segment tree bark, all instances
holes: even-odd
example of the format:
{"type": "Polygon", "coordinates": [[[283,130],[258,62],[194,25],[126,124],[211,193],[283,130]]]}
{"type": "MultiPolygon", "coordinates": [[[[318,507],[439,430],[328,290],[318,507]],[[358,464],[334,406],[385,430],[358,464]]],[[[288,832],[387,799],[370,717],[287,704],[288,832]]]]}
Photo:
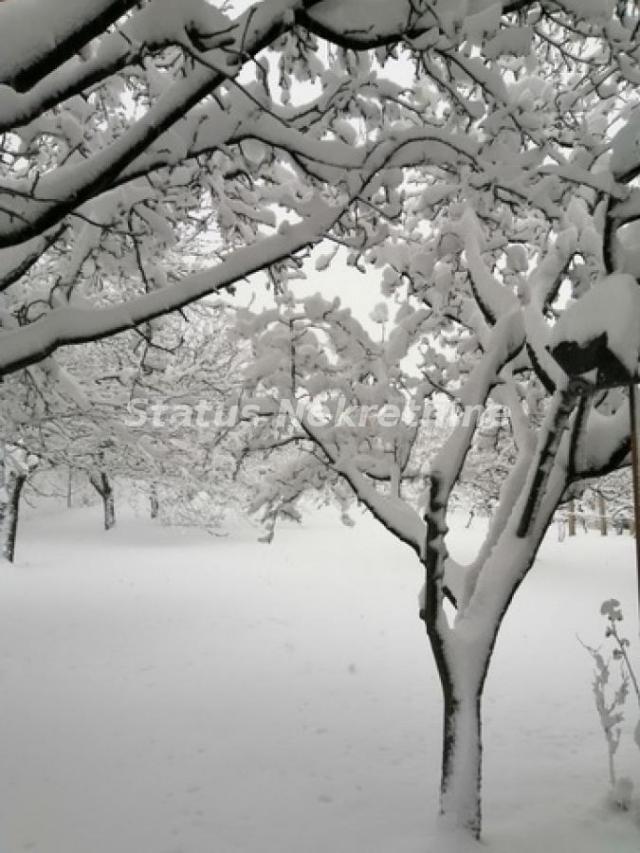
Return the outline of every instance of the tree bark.
{"type": "Polygon", "coordinates": [[[7,478],[5,485],[8,500],[0,506],[0,527],[2,538],[2,557],[10,562],[14,561],[21,492],[26,481],[26,475],[12,472],[7,478]]]}

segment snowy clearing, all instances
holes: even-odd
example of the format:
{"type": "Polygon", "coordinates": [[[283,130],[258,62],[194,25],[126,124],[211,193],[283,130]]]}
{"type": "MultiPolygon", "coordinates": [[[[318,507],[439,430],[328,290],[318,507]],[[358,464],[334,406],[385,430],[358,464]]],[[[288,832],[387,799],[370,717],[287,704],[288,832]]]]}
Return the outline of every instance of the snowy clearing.
{"type": "MultiPolygon", "coordinates": [[[[346,529],[329,513],[317,513],[300,526],[281,527],[271,547],[255,542],[256,531],[241,529],[222,539],[158,527],[145,520],[125,518],[117,529],[105,535],[96,509],[25,516],[16,566],[1,566],[0,659],[2,754],[0,781],[0,852],[54,853],[354,853],[361,851],[440,853],[435,819],[440,761],[440,692],[416,603],[422,575],[412,554],[367,517],[346,529]]],[[[605,626],[598,609],[603,598],[618,597],[624,605],[626,635],[636,638],[633,538],[589,534],[559,543],[552,529],[532,573],[520,591],[501,632],[485,698],[485,849],[501,853],[637,851],[640,831],[632,816],[606,810],[606,750],[591,696],[591,661],[575,637],[598,646],[605,626]]],[[[640,780],[637,756],[627,731],[620,748],[619,771],[640,780]]],[[[460,556],[470,555],[483,530],[459,525],[460,556]]]]}

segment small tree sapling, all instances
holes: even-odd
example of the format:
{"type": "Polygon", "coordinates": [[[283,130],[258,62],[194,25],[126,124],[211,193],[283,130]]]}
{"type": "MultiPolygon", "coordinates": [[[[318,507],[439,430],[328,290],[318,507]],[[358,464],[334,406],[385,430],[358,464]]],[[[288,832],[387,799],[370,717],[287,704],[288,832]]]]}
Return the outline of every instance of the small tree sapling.
{"type": "MultiPolygon", "coordinates": [[[[606,658],[599,649],[583,644],[593,659],[595,666],[593,685],[593,692],[597,711],[606,742],[608,758],[609,782],[608,802],[614,809],[628,812],[632,805],[634,782],[627,776],[618,776],[616,768],[616,756],[623,733],[623,723],[625,719],[624,708],[630,693],[634,693],[640,709],[640,686],[629,653],[630,641],[620,633],[620,623],[624,620],[619,600],[614,599],[604,601],[599,612],[608,620],[604,636],[614,644],[611,656],[606,658]],[[619,666],[617,682],[613,680],[612,666],[615,661],[619,666]]],[[[640,750],[640,715],[634,731],[634,742],[640,750]]]]}

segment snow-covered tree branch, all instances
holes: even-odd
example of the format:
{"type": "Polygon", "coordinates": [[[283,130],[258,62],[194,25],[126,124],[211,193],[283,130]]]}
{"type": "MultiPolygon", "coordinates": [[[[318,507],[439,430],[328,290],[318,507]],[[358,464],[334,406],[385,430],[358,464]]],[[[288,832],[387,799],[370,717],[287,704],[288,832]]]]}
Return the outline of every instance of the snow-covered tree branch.
{"type": "Polygon", "coordinates": [[[481,828],[481,700],[492,653],[506,610],[531,567],[554,512],[574,487],[629,463],[628,386],[638,378],[640,307],[638,236],[640,156],[640,26],[636,4],[603,2],[446,2],[442,0],[264,0],[237,14],[204,0],[53,4],[42,20],[51,33],[25,27],[18,0],[0,4],[0,32],[16,36],[0,67],[0,271],[0,374],[52,363],[57,349],[145,327],[211,293],[233,290],[258,273],[266,275],[274,297],[268,307],[239,310],[239,329],[250,345],[242,391],[257,407],[256,428],[239,459],[271,449],[292,454],[256,498],[271,536],[278,513],[293,517],[308,490],[333,489],[343,510],[356,497],[421,562],[426,582],[420,610],[442,684],[444,711],[441,810],[448,820],[478,838],[481,828]],[[464,480],[500,456],[506,445],[510,464],[494,468],[497,499],[485,540],[468,566],[449,557],[447,515],[464,480]],[[382,300],[365,325],[336,299],[298,295],[295,280],[332,271],[343,260],[367,279],[380,275],[382,300]],[[437,433],[431,426],[446,406],[452,419],[437,433]],[[487,413],[499,411],[508,425],[486,424],[487,413]]]}

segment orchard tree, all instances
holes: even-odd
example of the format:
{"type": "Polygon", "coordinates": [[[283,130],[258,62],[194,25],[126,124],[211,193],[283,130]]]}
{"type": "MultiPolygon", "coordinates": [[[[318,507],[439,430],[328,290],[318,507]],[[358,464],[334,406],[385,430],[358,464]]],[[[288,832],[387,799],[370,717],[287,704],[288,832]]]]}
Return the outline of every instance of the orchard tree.
{"type": "MultiPolygon", "coordinates": [[[[389,196],[389,186],[358,209],[358,222],[345,239],[363,269],[383,270],[383,293],[397,308],[392,328],[380,344],[339,301],[284,293],[275,308],[243,318],[244,333],[254,341],[255,360],[247,370],[247,383],[265,415],[272,413],[276,443],[283,402],[298,414],[297,439],[351,486],[354,494],[388,530],[408,545],[424,565],[426,581],[421,612],[442,684],[444,709],[441,810],[452,822],[479,837],[481,826],[481,700],[493,649],[507,608],[531,567],[554,512],[583,481],[599,477],[629,462],[629,413],[627,396],[616,389],[636,379],[640,341],[640,295],[633,223],[640,213],[633,181],[640,172],[636,95],[607,47],[577,30],[568,41],[561,34],[558,12],[537,18],[538,62],[528,51],[503,63],[499,87],[493,64],[463,53],[459,70],[465,100],[445,118],[448,126],[456,125],[465,152],[453,168],[443,161],[409,169],[397,183],[404,200],[395,217],[388,215],[385,241],[366,238],[389,196]],[[484,542],[472,564],[460,567],[448,554],[446,515],[479,433],[482,410],[501,405],[508,418],[515,452],[484,542]],[[458,407],[459,421],[425,468],[414,463],[427,400],[440,393],[458,407]],[[425,486],[416,500],[415,484],[421,475],[425,486]],[[572,50],[571,42],[590,49],[590,54],[572,50]]],[[[413,92],[414,119],[404,116],[407,125],[421,125],[436,99],[433,77],[413,92]]],[[[295,491],[302,494],[307,470],[314,486],[315,468],[301,469],[295,491]]],[[[624,40],[627,31],[621,22],[609,22],[609,31],[624,40]]],[[[332,262],[324,255],[316,263],[321,270],[332,262]]]]}
{"type": "Polygon", "coordinates": [[[229,413],[236,383],[235,368],[242,352],[232,333],[231,316],[220,304],[191,307],[184,319],[178,315],[146,324],[143,334],[128,333],[78,348],[63,349],[39,363],[9,375],[0,385],[0,432],[8,441],[28,449],[39,458],[38,479],[49,481],[70,470],[81,475],[101,499],[105,531],[115,526],[115,483],[121,484],[124,492],[143,489],[150,499],[151,509],[165,521],[180,519],[208,524],[220,514],[220,491],[231,484],[232,458],[227,447],[234,422],[229,413]],[[218,508],[197,514],[190,505],[198,493],[216,496],[218,508]]]}
{"type": "Polygon", "coordinates": [[[0,431],[2,452],[0,456],[0,481],[2,485],[0,503],[0,515],[5,520],[0,527],[0,551],[7,560],[14,561],[20,503],[26,486],[28,490],[36,476],[51,480],[51,471],[59,467],[63,459],[61,448],[70,446],[67,423],[70,409],[77,413],[79,405],[84,406],[85,398],[75,382],[53,356],[40,362],[4,377],[0,383],[0,431]]]}
{"type": "Polygon", "coordinates": [[[138,326],[264,270],[278,298],[272,312],[243,322],[256,347],[256,361],[246,380],[267,417],[282,401],[315,400],[299,420],[300,438],[423,563],[426,579],[422,612],[445,699],[441,809],[451,822],[480,835],[480,703],[491,654],[506,609],[527,572],[555,509],[577,482],[612,471],[628,459],[628,401],[610,403],[609,388],[635,380],[640,340],[637,239],[640,118],[637,101],[640,30],[636,3],[607,0],[470,0],[464,4],[443,0],[263,0],[234,17],[205,2],[90,0],[8,0],[0,5],[0,133],[0,288],[5,292],[0,337],[0,371],[9,372],[49,357],[59,346],[95,340],[138,326]],[[471,566],[457,567],[447,553],[446,514],[478,431],[480,409],[489,404],[507,409],[517,457],[504,482],[485,543],[471,566]],[[382,270],[384,295],[399,307],[382,344],[339,305],[319,297],[300,303],[291,293],[310,248],[324,242],[316,271],[330,269],[338,245],[356,270],[382,270]],[[426,467],[416,459],[425,401],[444,393],[459,410],[459,421],[426,467]],[[414,417],[386,418],[407,402],[414,417]],[[358,414],[364,405],[378,407],[383,417],[358,414]],[[347,401],[359,418],[338,411],[347,401]],[[408,83],[402,61],[416,72],[408,83]]]}
{"type": "MultiPolygon", "coordinates": [[[[436,294],[425,281],[421,300],[430,307],[408,310],[403,297],[397,326],[385,345],[376,344],[348,310],[320,298],[284,304],[276,311],[245,318],[245,331],[258,341],[261,357],[249,367],[247,381],[263,419],[271,414],[273,445],[296,439],[307,456],[307,464],[292,463],[283,482],[278,480],[262,495],[268,522],[277,508],[290,515],[305,491],[325,486],[324,466],[340,477],[375,518],[412,550],[424,567],[426,580],[421,611],[443,688],[444,714],[441,808],[445,815],[477,836],[480,831],[481,734],[481,698],[494,645],[508,605],[530,568],[553,515],[573,483],[608,472],[626,461],[629,442],[627,405],[605,417],[592,404],[596,385],[583,377],[567,377],[557,368],[553,385],[535,409],[528,410],[526,392],[530,386],[544,387],[526,350],[527,339],[522,314],[527,309],[514,304],[489,327],[479,311],[473,322],[484,337],[466,357],[458,350],[452,357],[458,379],[448,385],[459,403],[459,421],[427,466],[416,466],[414,454],[424,422],[425,401],[447,385],[447,365],[437,374],[412,375],[401,368],[410,347],[436,334],[428,328],[443,317],[432,301],[436,294]],[[446,517],[455,487],[477,432],[480,408],[492,399],[508,404],[515,437],[516,459],[506,478],[484,542],[472,564],[461,566],[448,555],[446,517]],[[297,415],[289,433],[281,435],[283,400],[297,415]]],[[[529,282],[540,275],[545,289],[552,284],[539,268],[565,269],[555,247],[528,275],[529,282]]],[[[469,249],[469,277],[490,275],[480,256],[469,249]]],[[[262,425],[257,441],[260,450],[269,443],[262,425]]],[[[474,295],[470,286],[465,297],[467,317],[474,295]]],[[[505,283],[493,280],[497,292],[509,292],[505,283]]]]}
{"type": "Polygon", "coordinates": [[[581,493],[579,501],[568,510],[579,516],[585,531],[589,528],[596,528],[605,537],[612,528],[620,535],[625,529],[634,533],[634,504],[631,471],[624,469],[615,471],[595,481],[587,483],[581,493]]]}
{"type": "Polygon", "coordinates": [[[13,562],[14,558],[19,516],[20,502],[22,491],[29,476],[38,463],[38,458],[20,445],[4,443],[0,448],[0,556],[9,562],[13,562]]]}
{"type": "Polygon", "coordinates": [[[613,472],[613,473],[599,480],[592,486],[591,491],[595,494],[599,509],[600,530],[603,535],[607,535],[608,520],[619,535],[625,529],[634,532],[634,508],[631,472],[627,470],[613,472]]]}

